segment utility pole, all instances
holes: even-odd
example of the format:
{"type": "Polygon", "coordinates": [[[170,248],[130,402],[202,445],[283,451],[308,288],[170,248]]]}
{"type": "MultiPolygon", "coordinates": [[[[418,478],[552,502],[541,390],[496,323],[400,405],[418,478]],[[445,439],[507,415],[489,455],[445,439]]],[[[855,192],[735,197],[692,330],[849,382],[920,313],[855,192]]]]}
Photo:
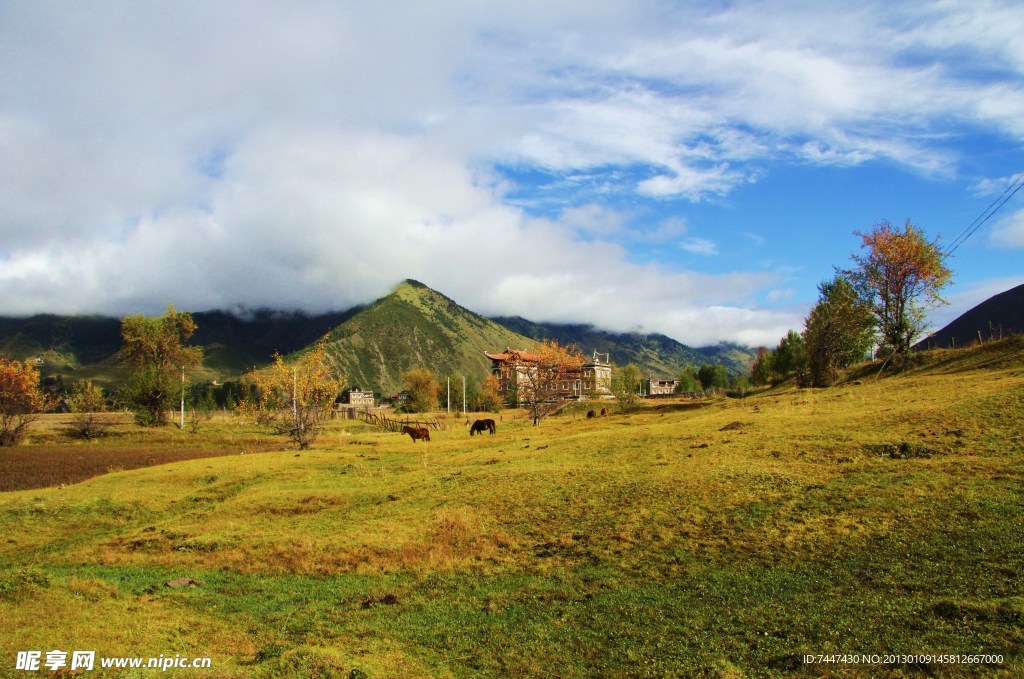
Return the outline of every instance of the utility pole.
{"type": "Polygon", "coordinates": [[[447,412],[450,416],[451,411],[450,396],[450,376],[446,378],[447,384],[447,389],[446,404],[447,412]]]}
{"type": "Polygon", "coordinates": [[[181,391],[180,414],[180,429],[184,430],[184,410],[185,388],[185,368],[186,367],[182,366],[181,381],[181,391]]]}

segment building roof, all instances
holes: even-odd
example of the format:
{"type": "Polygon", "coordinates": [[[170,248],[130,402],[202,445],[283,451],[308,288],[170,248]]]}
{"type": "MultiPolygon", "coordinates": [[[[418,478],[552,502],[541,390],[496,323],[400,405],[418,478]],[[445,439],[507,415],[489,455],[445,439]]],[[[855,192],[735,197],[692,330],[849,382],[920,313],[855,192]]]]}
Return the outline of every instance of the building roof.
{"type": "Polygon", "coordinates": [[[519,360],[525,362],[540,362],[541,356],[524,351],[510,349],[506,348],[504,352],[493,354],[484,352],[487,357],[494,361],[498,361],[519,360]]]}

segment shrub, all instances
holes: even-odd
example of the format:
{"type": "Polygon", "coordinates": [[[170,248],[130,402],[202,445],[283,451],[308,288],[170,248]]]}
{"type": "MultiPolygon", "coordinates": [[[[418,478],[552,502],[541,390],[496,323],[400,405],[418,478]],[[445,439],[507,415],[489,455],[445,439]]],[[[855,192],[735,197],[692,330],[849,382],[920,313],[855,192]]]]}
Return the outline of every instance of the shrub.
{"type": "Polygon", "coordinates": [[[101,388],[93,384],[90,379],[77,383],[66,399],[68,407],[73,415],[69,429],[72,435],[88,440],[96,438],[104,434],[110,423],[101,416],[107,409],[105,397],[101,388]]]}

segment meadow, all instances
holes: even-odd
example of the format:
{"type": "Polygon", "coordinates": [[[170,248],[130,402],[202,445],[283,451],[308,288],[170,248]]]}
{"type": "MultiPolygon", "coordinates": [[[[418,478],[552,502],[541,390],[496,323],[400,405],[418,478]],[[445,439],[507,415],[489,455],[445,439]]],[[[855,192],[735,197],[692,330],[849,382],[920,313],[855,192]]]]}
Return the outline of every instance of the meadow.
{"type": "MultiPolygon", "coordinates": [[[[126,429],[110,441],[71,444],[42,427],[26,448],[45,458],[69,450],[193,449],[218,455],[108,472],[75,484],[0,493],[0,620],[0,675],[30,676],[13,670],[19,650],[95,650],[99,656],[211,657],[210,669],[174,672],[195,677],[738,676],[959,676],[1024,673],[1024,337],[963,350],[930,352],[904,374],[877,379],[877,366],[865,366],[833,389],[805,390],[786,384],[740,399],[651,401],[637,412],[587,420],[588,404],[566,409],[536,427],[510,410],[501,415],[495,436],[470,436],[460,417],[427,444],[352,421],[334,421],[309,451],[297,451],[233,418],[213,420],[196,433],[126,429]],[[201,585],[167,588],[176,578],[192,578],[201,585]],[[936,661],[941,655],[961,656],[961,664],[936,661]]],[[[86,676],[155,676],[156,670],[97,670],[86,676]]]]}

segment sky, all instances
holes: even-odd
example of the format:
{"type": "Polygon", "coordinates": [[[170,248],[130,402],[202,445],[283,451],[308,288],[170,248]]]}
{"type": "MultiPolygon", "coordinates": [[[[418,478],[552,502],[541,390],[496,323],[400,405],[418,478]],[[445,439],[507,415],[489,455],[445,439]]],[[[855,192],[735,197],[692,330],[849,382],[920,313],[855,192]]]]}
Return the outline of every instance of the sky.
{"type": "MultiPolygon", "coordinates": [[[[614,332],[660,332],[695,347],[725,341],[772,346],[791,328],[800,330],[821,284],[860,250],[855,232],[909,221],[950,245],[1024,172],[1024,10],[1019,0],[957,2],[786,2],[611,0],[352,2],[347,0],[90,2],[0,1],[0,314],[158,314],[171,302],[180,310],[342,310],[384,296],[406,277],[419,280],[479,314],[522,316],[534,321],[590,323],[614,332]]],[[[950,255],[954,284],[930,319],[934,330],[986,298],[1024,282],[1024,197],[1016,193],[950,255]]]]}

